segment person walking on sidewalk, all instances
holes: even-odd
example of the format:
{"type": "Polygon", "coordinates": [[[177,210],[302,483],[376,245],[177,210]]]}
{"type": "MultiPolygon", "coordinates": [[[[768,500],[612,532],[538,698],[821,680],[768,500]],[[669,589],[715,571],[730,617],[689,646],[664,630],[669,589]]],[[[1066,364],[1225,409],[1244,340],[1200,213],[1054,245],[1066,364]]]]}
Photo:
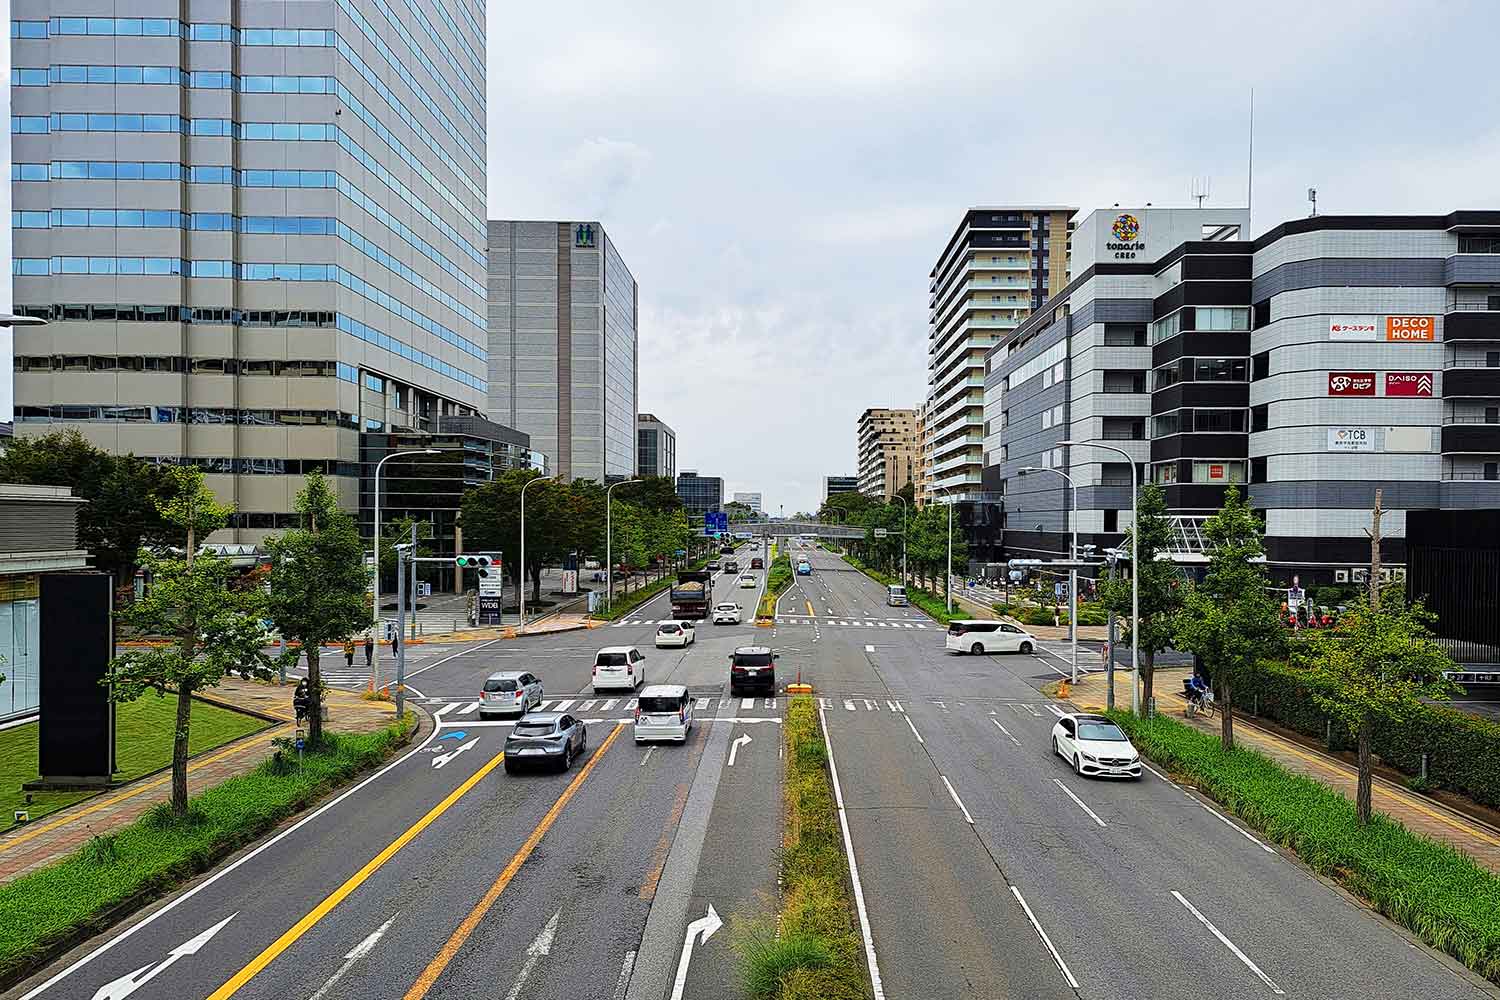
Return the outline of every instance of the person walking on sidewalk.
{"type": "Polygon", "coordinates": [[[308,712],[310,697],[307,680],[305,678],[299,681],[293,695],[293,703],[295,718],[299,723],[305,718],[308,712]]]}
{"type": "Polygon", "coordinates": [[[375,644],[372,633],[367,632],[364,641],[364,654],[367,670],[372,667],[375,644]]]}
{"type": "Polygon", "coordinates": [[[355,645],[352,637],[347,639],[344,644],[344,653],[346,660],[346,667],[352,670],[355,654],[355,645]]]}

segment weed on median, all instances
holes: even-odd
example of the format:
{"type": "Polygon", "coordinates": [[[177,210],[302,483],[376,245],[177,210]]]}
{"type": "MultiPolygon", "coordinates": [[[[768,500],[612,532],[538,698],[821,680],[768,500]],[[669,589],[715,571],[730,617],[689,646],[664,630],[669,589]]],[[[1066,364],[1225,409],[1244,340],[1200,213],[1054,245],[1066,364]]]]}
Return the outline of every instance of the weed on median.
{"type": "Polygon", "coordinates": [[[758,1000],[853,1000],[870,996],[862,946],[855,924],[853,901],[841,832],[827,766],[827,756],[814,699],[802,696],[789,699],[784,727],[787,744],[785,786],[787,832],[782,857],[783,890],[776,931],[760,926],[743,930],[738,943],[747,994],[758,1000]]]}
{"type": "Polygon", "coordinates": [[[192,798],[186,815],[174,815],[165,801],[145,813],[136,822],[110,834],[96,836],[70,856],[0,886],[0,987],[16,982],[80,935],[101,930],[131,908],[200,872],[332,789],[382,761],[409,733],[415,720],[408,720],[368,734],[330,734],[322,751],[305,754],[301,763],[270,758],[254,771],[228,780],[192,798]]]}
{"type": "Polygon", "coordinates": [[[1262,755],[1242,748],[1224,752],[1218,738],[1159,715],[1145,720],[1117,711],[1114,716],[1141,752],[1183,776],[1276,843],[1291,848],[1313,870],[1332,879],[1388,917],[1492,981],[1500,983],[1500,878],[1454,849],[1415,834],[1378,812],[1367,827],[1360,828],[1353,803],[1322,784],[1289,772],[1262,755]]]}

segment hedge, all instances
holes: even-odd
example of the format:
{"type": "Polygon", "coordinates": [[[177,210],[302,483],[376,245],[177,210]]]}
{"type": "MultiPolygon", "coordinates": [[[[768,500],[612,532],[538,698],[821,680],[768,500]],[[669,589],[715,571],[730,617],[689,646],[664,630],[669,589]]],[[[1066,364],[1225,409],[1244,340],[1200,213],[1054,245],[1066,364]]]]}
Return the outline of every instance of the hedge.
{"type": "Polygon", "coordinates": [[[1365,827],[1359,826],[1353,802],[1318,782],[1289,772],[1262,755],[1243,748],[1223,751],[1218,735],[1199,731],[1162,715],[1141,719],[1123,711],[1110,714],[1125,729],[1138,749],[1173,772],[1190,778],[1200,789],[1275,842],[1291,848],[1313,870],[1339,883],[1383,914],[1492,981],[1500,982],[1500,878],[1454,849],[1422,837],[1377,812],[1365,827]]]}
{"type": "MultiPolygon", "coordinates": [[[[1034,606],[1021,609],[1018,615],[1023,624],[1038,626],[1050,626],[1054,624],[1054,614],[1052,606],[1034,606]]],[[[1107,613],[1102,606],[1086,603],[1079,608],[1079,623],[1084,626],[1107,625],[1107,613]]],[[[1062,608],[1058,623],[1064,625],[1068,624],[1069,616],[1067,608],[1062,608]]]]}
{"type": "MultiPolygon", "coordinates": [[[[947,625],[956,620],[962,620],[969,616],[955,603],[955,614],[948,614],[946,597],[913,585],[906,585],[906,593],[909,604],[917,608],[941,624],[947,625]]],[[[899,580],[878,570],[872,569],[853,556],[845,556],[846,561],[872,579],[879,583],[886,585],[897,584],[899,580]]]]}
{"type": "MultiPolygon", "coordinates": [[[[1426,787],[1447,789],[1486,806],[1500,808],[1500,772],[1493,763],[1500,758],[1500,723],[1441,706],[1424,704],[1403,721],[1395,723],[1383,722],[1375,727],[1371,750],[1388,765],[1412,777],[1421,773],[1421,754],[1428,754],[1426,787]]],[[[1263,661],[1233,678],[1234,704],[1293,730],[1321,740],[1326,737],[1328,718],[1313,701],[1314,683],[1300,668],[1277,661],[1263,661]]],[[[1337,722],[1333,723],[1331,749],[1352,749],[1356,743],[1348,729],[1337,722]]]]}

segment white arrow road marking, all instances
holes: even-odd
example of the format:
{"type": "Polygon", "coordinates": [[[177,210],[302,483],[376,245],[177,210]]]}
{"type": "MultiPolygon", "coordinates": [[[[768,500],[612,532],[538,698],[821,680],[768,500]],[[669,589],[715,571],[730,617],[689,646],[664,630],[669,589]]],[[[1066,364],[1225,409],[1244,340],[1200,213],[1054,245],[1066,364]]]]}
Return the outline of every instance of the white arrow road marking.
{"type": "Polygon", "coordinates": [[[237,911],[175,948],[160,962],[151,963],[100,987],[93,996],[93,1000],[124,1000],[181,959],[196,954],[229,922],[237,915],[237,911]]]}
{"type": "Polygon", "coordinates": [[[372,932],[345,955],[343,963],[333,975],[311,996],[308,1000],[322,1000],[359,960],[371,952],[393,923],[398,912],[372,932]]]}
{"type": "Polygon", "coordinates": [[[710,902],[705,916],[688,924],[685,935],[684,944],[670,1000],[682,1000],[695,940],[699,938],[699,943],[705,943],[722,925],[722,921],[710,902]]]}
{"type": "Polygon", "coordinates": [[[731,743],[727,766],[732,766],[735,764],[738,750],[743,745],[749,744],[752,740],[749,734],[743,734],[731,743]]]}
{"type": "Polygon", "coordinates": [[[461,744],[449,753],[436,756],[432,759],[432,768],[438,768],[442,767],[465,751],[473,747],[479,741],[479,737],[477,736],[466,742],[461,744]]]}
{"type": "Polygon", "coordinates": [[[513,985],[505,1000],[517,1000],[539,961],[550,953],[556,935],[560,914],[560,909],[552,916],[527,949],[527,957],[521,968],[513,985]]]}

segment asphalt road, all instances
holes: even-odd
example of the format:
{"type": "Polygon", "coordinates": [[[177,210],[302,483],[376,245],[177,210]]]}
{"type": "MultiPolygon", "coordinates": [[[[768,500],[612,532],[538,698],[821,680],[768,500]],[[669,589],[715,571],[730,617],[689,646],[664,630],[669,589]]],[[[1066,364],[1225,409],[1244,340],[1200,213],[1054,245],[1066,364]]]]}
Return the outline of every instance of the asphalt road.
{"type": "Polygon", "coordinates": [[[719,588],[747,607],[746,625],[701,627],[694,647],[657,651],[650,642],[667,603],[660,597],[624,622],[586,632],[424,648],[410,675],[436,725],[423,742],[359,785],[136,918],[79,948],[6,996],[110,1000],[172,998],[594,998],[640,1000],[741,997],[734,940],[773,917],[782,804],[780,723],[784,697],[729,697],[726,656],[736,645],[772,644],[782,685],[799,672],[816,686],[829,735],[883,997],[1024,997],[1467,997],[1500,995],[1266,846],[1185,790],[1153,774],[1136,784],[1081,780],[1049,753],[1048,734],[1060,706],[1038,690],[1060,670],[1056,649],[1033,656],[958,657],[943,652],[943,629],[914,609],[885,607],[883,590],[836,557],[814,552],[815,571],[784,594],[771,630],[750,622],[757,592],[719,588]],[[588,719],[590,752],[568,772],[506,776],[499,757],[507,725],[476,718],[481,680],[499,668],[535,670],[545,681],[549,705],[588,719]],[[593,652],[620,643],[645,650],[648,680],[688,685],[699,721],[687,746],[633,744],[630,695],[594,695],[589,687],[593,652]]]}

